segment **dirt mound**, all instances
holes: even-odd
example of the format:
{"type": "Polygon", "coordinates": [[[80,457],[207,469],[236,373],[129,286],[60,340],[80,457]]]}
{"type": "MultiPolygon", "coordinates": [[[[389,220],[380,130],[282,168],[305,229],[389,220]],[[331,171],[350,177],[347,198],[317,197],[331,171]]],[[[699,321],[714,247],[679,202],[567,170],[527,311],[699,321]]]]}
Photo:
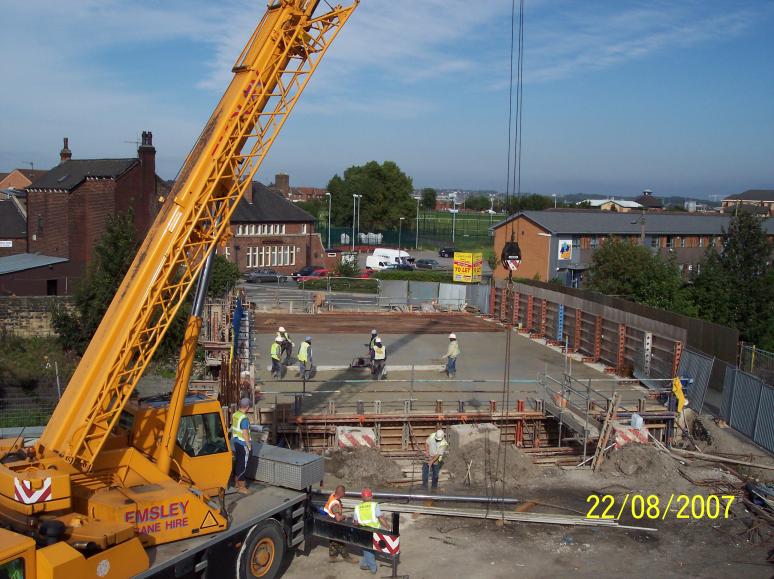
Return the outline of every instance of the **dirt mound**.
{"type": "Polygon", "coordinates": [[[468,444],[460,449],[452,450],[449,457],[444,463],[443,467],[451,474],[452,482],[456,485],[466,484],[469,463],[470,471],[471,486],[480,490],[491,489],[499,490],[504,480],[506,489],[510,489],[525,485],[526,480],[538,473],[540,468],[533,464],[530,457],[512,445],[503,445],[502,450],[498,452],[499,445],[490,443],[485,440],[468,444]]]}
{"type": "Polygon", "coordinates": [[[639,484],[655,487],[673,485],[684,480],[677,468],[681,465],[675,460],[653,446],[640,444],[629,444],[611,453],[600,467],[600,472],[605,475],[623,476],[639,484]]]}
{"type": "Polygon", "coordinates": [[[350,451],[339,450],[332,453],[326,461],[326,471],[339,479],[354,490],[358,490],[361,486],[384,487],[387,482],[401,479],[403,475],[400,466],[394,461],[381,454],[377,449],[363,448],[350,451]]]}

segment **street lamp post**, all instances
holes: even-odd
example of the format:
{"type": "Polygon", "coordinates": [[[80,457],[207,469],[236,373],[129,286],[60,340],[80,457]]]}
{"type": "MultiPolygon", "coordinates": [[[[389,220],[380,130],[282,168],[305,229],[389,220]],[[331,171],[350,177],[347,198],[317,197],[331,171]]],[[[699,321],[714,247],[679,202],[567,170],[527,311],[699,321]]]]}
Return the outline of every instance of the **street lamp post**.
{"type": "Polygon", "coordinates": [[[326,192],[326,196],[328,197],[328,227],[327,244],[327,248],[330,252],[331,244],[331,206],[332,196],[330,192],[326,192]]]}
{"type": "Polygon", "coordinates": [[[398,250],[400,256],[401,247],[402,231],[402,224],[405,218],[406,217],[400,217],[399,220],[399,229],[398,250]]]}
{"type": "MultiPolygon", "coordinates": [[[[455,241],[456,219],[456,215],[459,210],[455,207],[449,211],[453,214],[452,229],[452,245],[454,245],[455,241]]],[[[456,201],[455,204],[456,206],[456,201]]]]}
{"type": "Polygon", "coordinates": [[[417,196],[415,198],[417,202],[416,222],[415,239],[415,250],[418,250],[418,243],[419,221],[419,217],[420,203],[421,197],[417,196]]]}
{"type": "Polygon", "coordinates": [[[358,194],[353,194],[353,213],[352,234],[352,250],[354,253],[355,247],[355,231],[357,216],[356,206],[358,194]]]}
{"type": "Polygon", "coordinates": [[[556,210],[557,206],[558,198],[557,194],[552,194],[552,196],[554,199],[554,207],[556,210]]]}

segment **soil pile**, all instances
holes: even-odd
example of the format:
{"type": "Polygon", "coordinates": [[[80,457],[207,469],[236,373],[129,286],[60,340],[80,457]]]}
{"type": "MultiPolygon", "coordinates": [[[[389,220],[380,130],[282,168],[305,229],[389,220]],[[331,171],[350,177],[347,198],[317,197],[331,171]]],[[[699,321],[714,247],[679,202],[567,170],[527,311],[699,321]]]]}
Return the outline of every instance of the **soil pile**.
{"type": "Polygon", "coordinates": [[[384,487],[388,481],[400,480],[403,476],[400,466],[394,461],[382,455],[378,450],[370,448],[362,448],[349,451],[340,450],[332,453],[326,461],[326,471],[341,480],[347,485],[351,486],[353,490],[358,490],[361,486],[384,487]]]}
{"type": "Polygon", "coordinates": [[[524,486],[527,480],[542,472],[539,467],[533,464],[530,457],[512,445],[502,445],[492,444],[486,440],[481,440],[451,451],[450,455],[444,463],[443,468],[449,472],[453,483],[457,486],[467,484],[466,478],[470,464],[470,486],[481,490],[501,488],[504,480],[506,489],[524,486]]]}
{"type": "Polygon", "coordinates": [[[666,487],[679,483],[685,482],[678,469],[680,464],[665,453],[650,445],[630,444],[612,452],[600,467],[600,472],[605,475],[616,477],[620,476],[644,486],[657,488],[662,486],[666,487]]]}

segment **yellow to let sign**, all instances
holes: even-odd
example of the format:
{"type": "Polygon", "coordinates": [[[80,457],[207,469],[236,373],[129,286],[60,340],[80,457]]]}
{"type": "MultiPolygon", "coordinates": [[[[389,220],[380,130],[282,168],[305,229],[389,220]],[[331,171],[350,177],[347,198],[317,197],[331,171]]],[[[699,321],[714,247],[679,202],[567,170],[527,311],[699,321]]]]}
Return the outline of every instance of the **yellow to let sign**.
{"type": "Polygon", "coordinates": [[[453,264],[453,281],[457,282],[474,283],[480,282],[482,278],[482,253],[467,253],[455,252],[453,264]]]}

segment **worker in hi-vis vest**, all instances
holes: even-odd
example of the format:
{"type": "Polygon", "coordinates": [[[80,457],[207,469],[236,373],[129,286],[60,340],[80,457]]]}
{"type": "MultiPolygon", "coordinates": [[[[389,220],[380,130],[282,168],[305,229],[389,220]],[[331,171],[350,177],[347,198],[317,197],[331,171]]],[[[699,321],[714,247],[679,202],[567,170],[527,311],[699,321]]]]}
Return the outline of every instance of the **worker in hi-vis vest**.
{"type": "Polygon", "coordinates": [[[282,344],[285,339],[278,335],[275,339],[270,348],[271,364],[271,374],[273,378],[277,379],[282,377],[282,366],[281,362],[282,350],[282,344]]]}
{"type": "Polygon", "coordinates": [[[311,336],[306,336],[299,349],[297,357],[298,359],[298,375],[305,380],[310,379],[313,365],[313,358],[311,344],[312,339],[311,336]]]}
{"type": "MultiPolygon", "coordinates": [[[[330,495],[323,508],[326,515],[338,522],[344,521],[343,507],[341,500],[345,495],[347,489],[342,485],[338,485],[333,493],[330,495]]],[[[355,563],[350,555],[344,543],[331,539],[329,542],[329,558],[331,562],[335,561],[339,554],[345,561],[355,563]]]]}
{"type": "Polygon", "coordinates": [[[250,421],[247,414],[251,405],[249,398],[242,398],[239,403],[239,409],[233,413],[231,421],[231,434],[232,448],[235,456],[234,467],[234,480],[237,491],[244,494],[249,493],[246,482],[246,474],[248,459],[251,451],[252,445],[250,434],[250,421]]]}
{"type": "Polygon", "coordinates": [[[285,359],[281,362],[285,365],[289,365],[292,355],[294,344],[291,339],[289,334],[283,326],[279,326],[277,333],[277,337],[283,338],[283,340],[280,344],[280,350],[285,359]]]}
{"type": "Polygon", "coordinates": [[[386,348],[383,344],[381,338],[377,336],[374,341],[374,357],[372,367],[372,376],[377,380],[381,379],[385,375],[386,353],[386,348]]]}
{"type": "MultiPolygon", "coordinates": [[[[362,502],[355,508],[354,517],[355,523],[362,526],[374,528],[386,528],[389,526],[386,519],[382,514],[379,506],[373,499],[373,494],[370,488],[363,488],[361,492],[362,502]]],[[[370,570],[372,574],[376,574],[378,570],[375,554],[372,549],[364,549],[362,557],[360,561],[360,568],[364,570],[370,570]]]]}

